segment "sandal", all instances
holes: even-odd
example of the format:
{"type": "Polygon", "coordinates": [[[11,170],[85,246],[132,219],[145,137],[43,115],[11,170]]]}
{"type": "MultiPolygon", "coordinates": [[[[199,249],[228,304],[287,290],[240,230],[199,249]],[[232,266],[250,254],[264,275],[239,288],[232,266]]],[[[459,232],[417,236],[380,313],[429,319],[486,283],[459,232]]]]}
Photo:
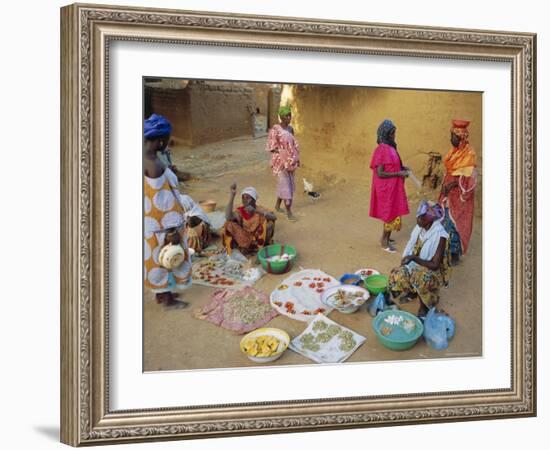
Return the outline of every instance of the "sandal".
{"type": "Polygon", "coordinates": [[[392,246],[390,245],[384,248],[384,246],[382,249],[387,252],[390,253],[395,253],[398,251],[392,246]]]}

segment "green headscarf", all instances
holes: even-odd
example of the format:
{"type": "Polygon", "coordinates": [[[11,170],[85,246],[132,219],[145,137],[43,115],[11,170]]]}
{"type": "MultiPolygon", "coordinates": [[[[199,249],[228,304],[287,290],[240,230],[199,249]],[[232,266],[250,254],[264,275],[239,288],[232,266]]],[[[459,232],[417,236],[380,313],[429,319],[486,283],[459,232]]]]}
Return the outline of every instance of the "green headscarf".
{"type": "Polygon", "coordinates": [[[283,106],[279,108],[278,113],[279,116],[282,117],[286,116],[289,114],[291,114],[291,107],[287,105],[288,106],[283,106]]]}

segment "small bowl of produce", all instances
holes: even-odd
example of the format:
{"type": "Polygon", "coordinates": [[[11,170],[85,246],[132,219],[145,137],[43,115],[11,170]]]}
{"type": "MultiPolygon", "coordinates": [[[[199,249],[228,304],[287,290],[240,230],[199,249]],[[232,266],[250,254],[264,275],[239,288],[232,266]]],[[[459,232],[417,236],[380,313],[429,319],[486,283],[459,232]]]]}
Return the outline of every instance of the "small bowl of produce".
{"type": "Polygon", "coordinates": [[[369,275],[364,281],[364,284],[367,290],[372,294],[377,294],[385,292],[387,288],[388,284],[388,276],[380,274],[369,275]]]}
{"type": "Polygon", "coordinates": [[[293,246],[281,244],[274,244],[263,248],[258,253],[258,259],[266,272],[274,274],[282,274],[288,272],[292,267],[293,262],[297,255],[297,251],[293,246]]]}
{"type": "Polygon", "coordinates": [[[341,313],[348,314],[356,312],[362,304],[363,305],[368,299],[369,295],[367,290],[361,287],[352,285],[342,285],[340,286],[335,286],[324,291],[321,296],[322,303],[329,307],[336,309],[341,313]]]}
{"type": "Polygon", "coordinates": [[[211,212],[215,211],[217,204],[218,203],[214,200],[210,199],[206,200],[199,201],[199,205],[203,210],[205,212],[211,212]]]}
{"type": "Polygon", "coordinates": [[[344,274],[339,280],[341,284],[346,285],[353,285],[357,286],[362,283],[362,277],[356,274],[344,274]]]}
{"type": "Polygon", "coordinates": [[[386,310],[378,314],[372,322],[375,333],[380,343],[385,347],[391,350],[398,351],[408,350],[414,346],[422,335],[424,330],[422,322],[414,315],[405,311],[399,310],[386,310]]]}
{"type": "Polygon", "coordinates": [[[355,275],[359,275],[363,280],[372,275],[376,275],[380,274],[380,272],[374,269],[370,268],[364,268],[357,270],[355,273],[355,275]]]}
{"type": "Polygon", "coordinates": [[[265,363],[272,362],[280,358],[290,343],[290,337],[285,331],[277,328],[259,328],[247,334],[241,339],[240,344],[241,352],[247,356],[251,361],[259,363],[265,363]]]}

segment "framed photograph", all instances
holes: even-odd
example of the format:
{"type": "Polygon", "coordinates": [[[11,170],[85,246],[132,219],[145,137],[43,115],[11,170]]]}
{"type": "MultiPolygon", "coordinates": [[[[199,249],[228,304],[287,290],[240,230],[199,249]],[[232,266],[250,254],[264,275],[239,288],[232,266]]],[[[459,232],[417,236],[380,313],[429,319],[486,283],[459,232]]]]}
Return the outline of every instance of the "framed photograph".
{"type": "Polygon", "coordinates": [[[532,416],[536,414],[535,90],[536,86],[536,38],[534,34],[134,8],[75,4],[61,9],[62,165],[62,331],[62,442],[75,446],[114,443],[532,416]]]}

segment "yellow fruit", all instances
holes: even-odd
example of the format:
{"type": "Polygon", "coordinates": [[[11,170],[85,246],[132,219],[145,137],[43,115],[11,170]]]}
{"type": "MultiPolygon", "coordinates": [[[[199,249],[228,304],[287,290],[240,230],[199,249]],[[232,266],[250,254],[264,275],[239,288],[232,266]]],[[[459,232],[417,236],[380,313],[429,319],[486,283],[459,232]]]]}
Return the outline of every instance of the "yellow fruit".
{"type": "Polygon", "coordinates": [[[244,352],[249,356],[266,357],[271,356],[276,353],[280,343],[279,339],[272,336],[263,335],[253,338],[248,339],[244,342],[242,347],[244,352]]]}

